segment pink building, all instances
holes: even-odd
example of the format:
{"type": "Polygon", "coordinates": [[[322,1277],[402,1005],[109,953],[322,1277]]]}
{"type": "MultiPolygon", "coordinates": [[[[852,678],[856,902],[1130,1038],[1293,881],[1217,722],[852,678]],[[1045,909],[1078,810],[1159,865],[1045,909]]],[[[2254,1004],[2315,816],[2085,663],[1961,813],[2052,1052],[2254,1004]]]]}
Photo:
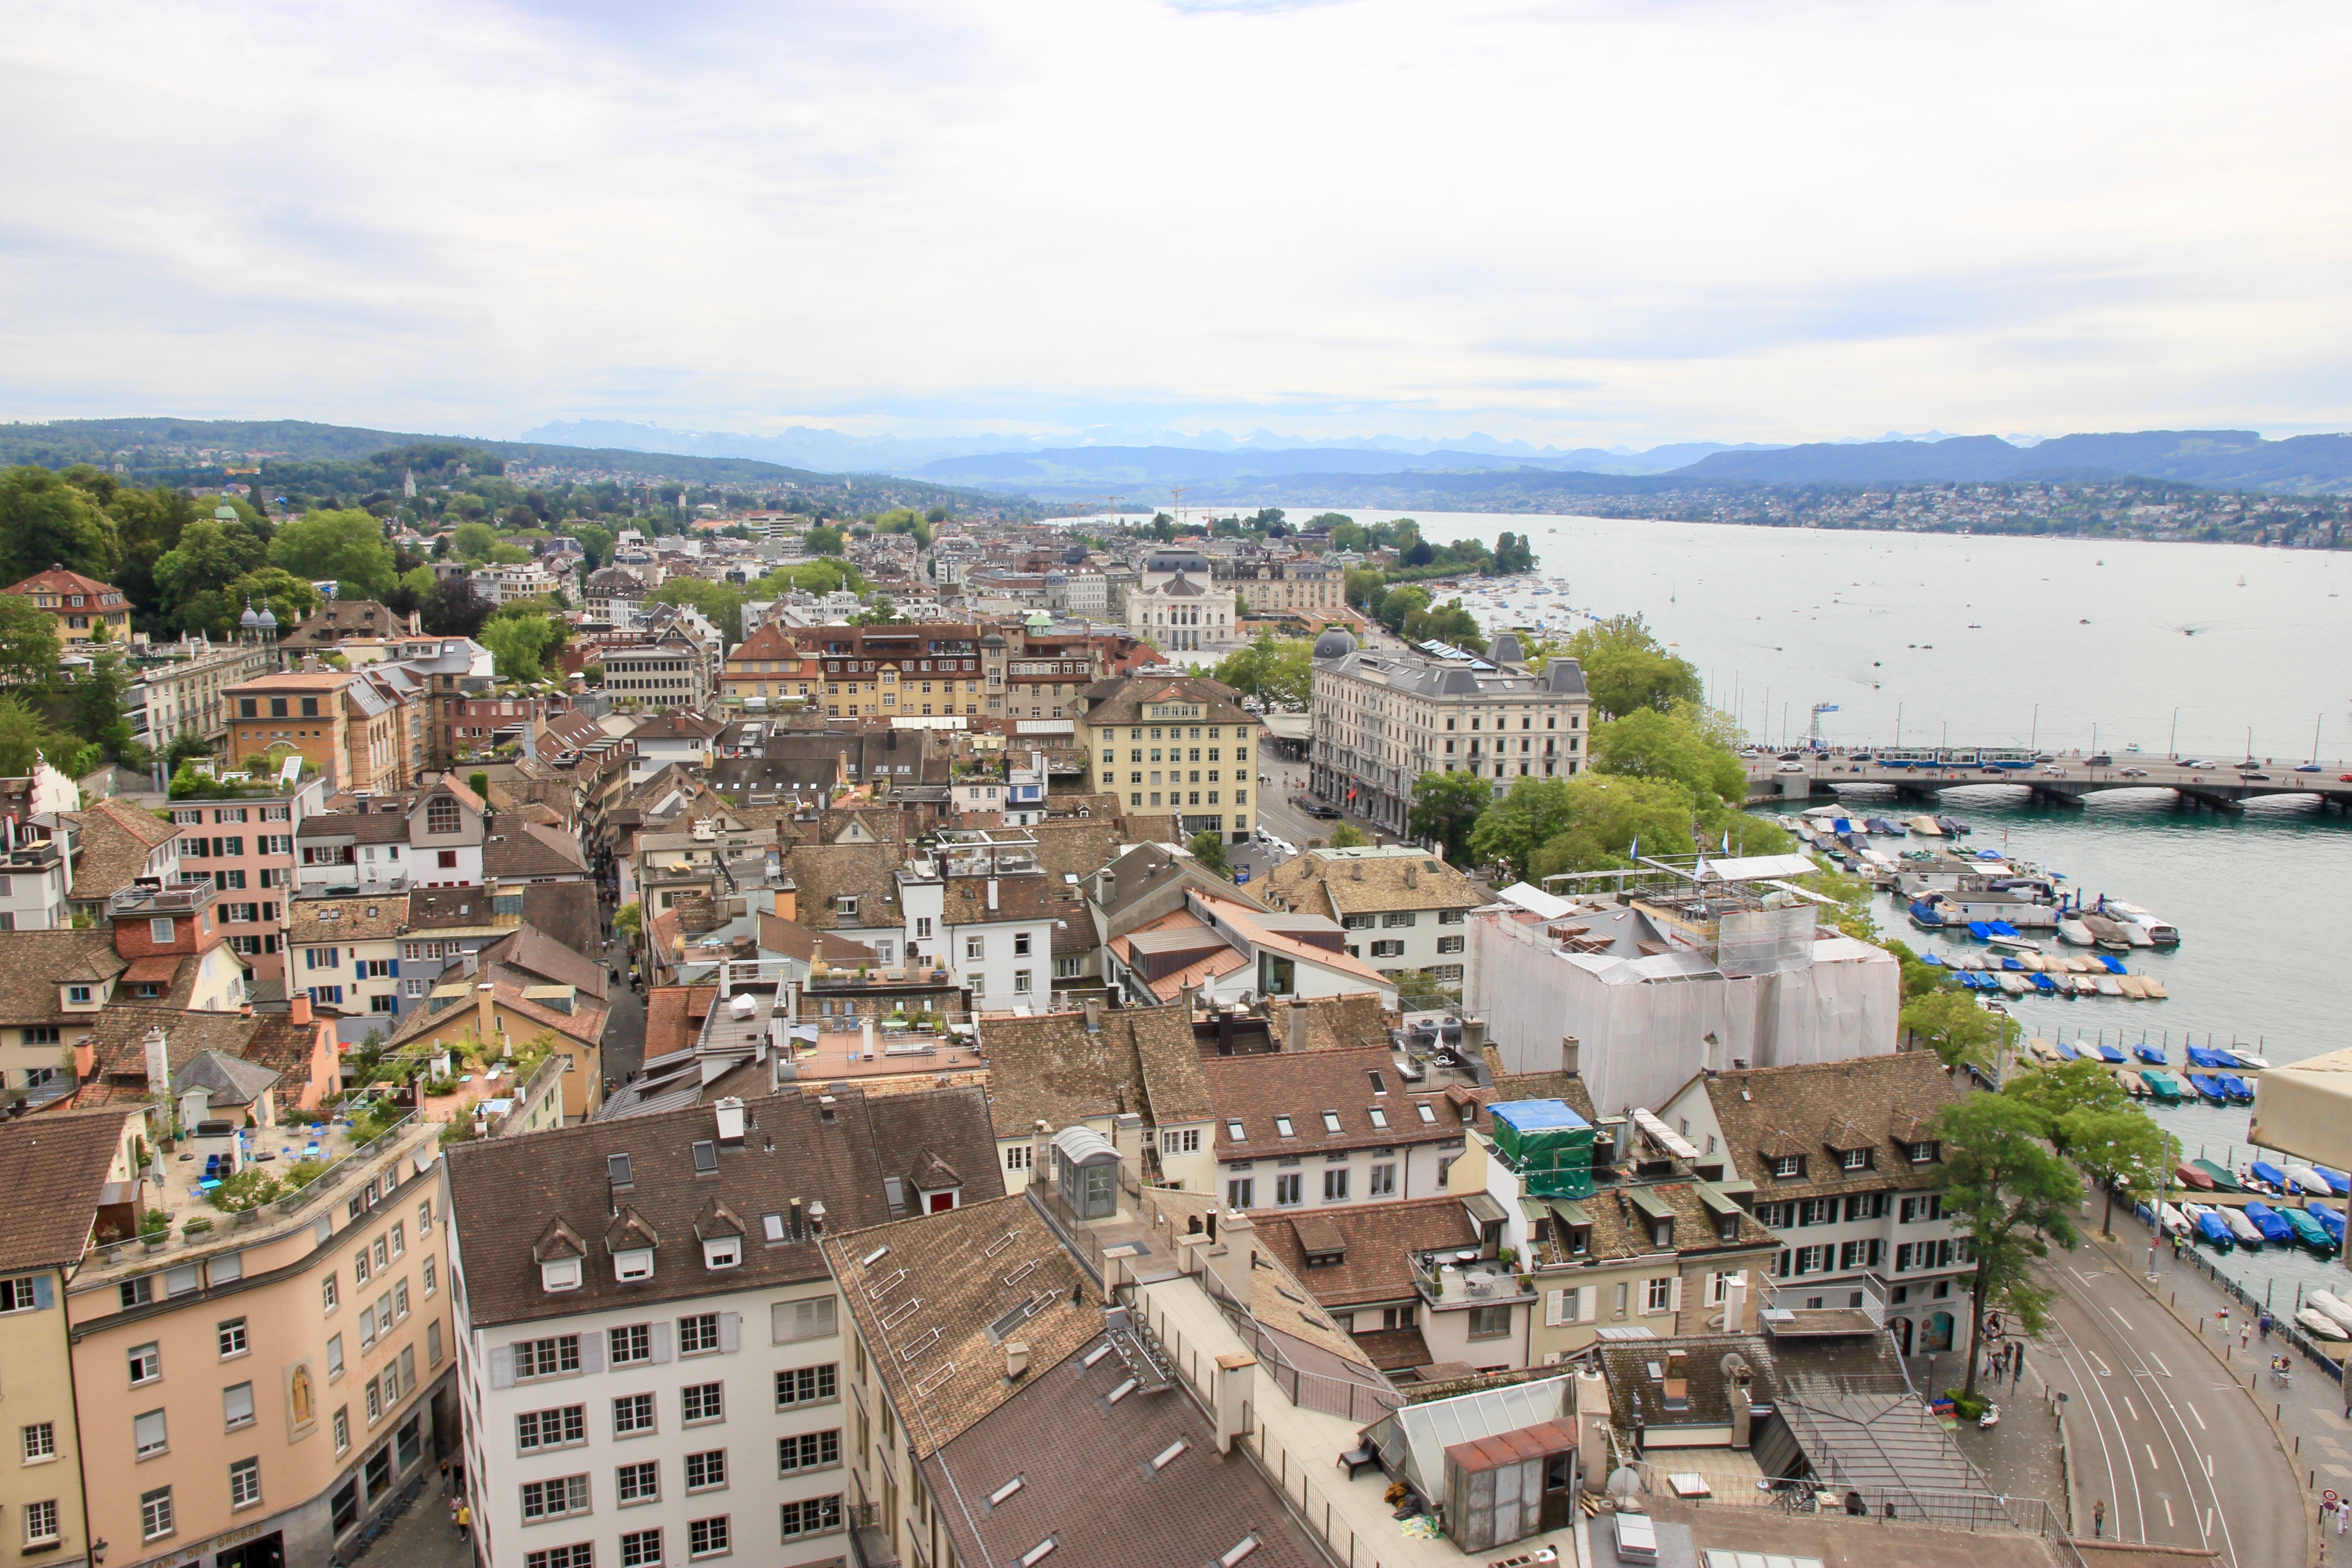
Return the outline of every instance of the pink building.
{"type": "Polygon", "coordinates": [[[282,979],[289,901],[296,879],[294,836],[302,820],[323,812],[324,780],[315,776],[287,794],[259,787],[231,799],[177,803],[171,808],[173,824],[180,828],[179,875],[182,881],[208,880],[220,897],[213,911],[231,947],[257,979],[282,979]]]}

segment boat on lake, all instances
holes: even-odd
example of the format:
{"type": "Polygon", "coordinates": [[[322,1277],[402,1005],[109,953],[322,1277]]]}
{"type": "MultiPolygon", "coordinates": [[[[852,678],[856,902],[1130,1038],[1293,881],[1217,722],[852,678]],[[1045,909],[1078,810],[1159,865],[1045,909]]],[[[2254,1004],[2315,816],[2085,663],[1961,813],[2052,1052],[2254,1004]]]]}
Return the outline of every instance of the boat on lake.
{"type": "Polygon", "coordinates": [[[2218,1079],[2210,1074],[2193,1073],[2189,1075],[2191,1087],[2210,1104],[2220,1106],[2229,1104],[2229,1096],[2218,1079]]]}
{"type": "Polygon", "coordinates": [[[2273,1065],[2268,1059],[2252,1051],[2233,1047],[2226,1052],[2242,1067],[2257,1071],[2268,1068],[2273,1065]]]}
{"type": "Polygon", "coordinates": [[[2126,1056],[2118,1047],[2102,1044],[2088,1047],[2096,1053],[2100,1059],[2110,1064],[2120,1064],[2126,1061],[2126,1056]]]}
{"type": "Polygon", "coordinates": [[[2139,976],[2146,999],[2161,1000],[2168,998],[2168,993],[2161,981],[2152,976],[2139,976]]]}
{"type": "Polygon", "coordinates": [[[2303,1212],[2319,1225],[2333,1245],[2341,1247],[2345,1230],[2345,1216],[2343,1211],[2316,1200],[2306,1200],[2303,1212]]]}
{"type": "Polygon", "coordinates": [[[2162,1047],[2144,1041],[2133,1047],[2133,1055],[2143,1062],[2158,1066],[2167,1065],[2168,1058],[2162,1047]]]}
{"type": "Polygon", "coordinates": [[[2279,1218],[2290,1230],[2295,1243],[2318,1255],[2325,1255],[2336,1249],[2339,1244],[2337,1237],[2311,1214],[2303,1209],[2282,1208],[2276,1211],[2279,1218]]]}
{"type": "Polygon", "coordinates": [[[2146,1084],[2137,1073],[2128,1068],[2119,1068],[2115,1075],[2119,1085],[2127,1094],[2136,1099],[2147,1098],[2148,1092],[2146,1084]]]}
{"type": "Polygon", "coordinates": [[[2224,1166],[2201,1157],[2188,1163],[2210,1178],[2212,1190],[2227,1193],[2242,1192],[2245,1190],[2242,1184],[2224,1166]]]}
{"type": "Polygon", "coordinates": [[[2339,1335],[2347,1329],[2352,1329],[2352,1302],[2324,1287],[2307,1291],[2304,1298],[2307,1310],[2314,1310],[2338,1326],[2339,1335]]]}
{"type": "Polygon", "coordinates": [[[2105,996],[2119,996],[2123,994],[2119,981],[2112,973],[2097,977],[2092,982],[2095,994],[2105,996]]]}
{"type": "Polygon", "coordinates": [[[2209,1192],[2214,1189],[2214,1181],[2210,1173],[2188,1162],[2183,1162],[2176,1166],[2174,1175],[2187,1188],[2203,1192],[2209,1192]]]}
{"type": "Polygon", "coordinates": [[[2216,1210],[2231,1232],[2232,1239],[2241,1247],[2252,1250],[2259,1249],[2266,1238],[2264,1233],[2239,1208],[2223,1206],[2216,1210]]]}
{"type": "Polygon", "coordinates": [[[1966,928],[1971,937],[1980,942],[1988,940],[1992,934],[1988,922],[1981,921],[1970,921],[1966,923],[1966,928]]]}
{"type": "Polygon", "coordinates": [[[2172,1106],[2179,1104],[2185,1097],[2185,1092],[2178,1078],[2169,1072],[2150,1068],[2141,1071],[2141,1079],[2147,1087],[2151,1095],[2160,1105],[2172,1106]]]}
{"type": "Polygon", "coordinates": [[[2221,1086],[2226,1099],[2231,1104],[2252,1104],[2254,1098],[2253,1087],[2240,1076],[2230,1072],[2212,1075],[2221,1086]]]}
{"type": "Polygon", "coordinates": [[[2197,1237],[2221,1251],[2231,1251],[2235,1245],[2235,1237],[2229,1226],[2211,1209],[2190,1205],[2193,1231],[2197,1237]]]}
{"type": "Polygon", "coordinates": [[[2025,977],[2036,992],[2046,994],[2057,994],[2058,987],[2056,982],[2051,975],[2043,973],[2034,973],[2025,977]]]}
{"type": "Polygon", "coordinates": [[[2089,929],[2080,919],[2062,919],[2058,923],[2058,931],[2061,941],[2070,945],[2084,947],[2093,946],[2095,940],[2089,929]]]}
{"type": "Polygon", "coordinates": [[[2187,1060],[2191,1067],[2226,1071],[2239,1065],[2231,1054],[2210,1047],[2198,1047],[2191,1045],[2187,1047],[2187,1060]]]}
{"type": "Polygon", "coordinates": [[[2315,1338],[2335,1342],[2352,1339],[2352,1331],[2336,1320],[2307,1305],[2296,1310],[2294,1315],[2296,1324],[2315,1338]]]}
{"type": "Polygon", "coordinates": [[[2279,1212],[2258,1201],[2250,1201],[2240,1211],[2250,1224],[2258,1231],[2263,1241],[2273,1245],[2286,1245],[2294,1239],[2294,1229],[2279,1212]]]}

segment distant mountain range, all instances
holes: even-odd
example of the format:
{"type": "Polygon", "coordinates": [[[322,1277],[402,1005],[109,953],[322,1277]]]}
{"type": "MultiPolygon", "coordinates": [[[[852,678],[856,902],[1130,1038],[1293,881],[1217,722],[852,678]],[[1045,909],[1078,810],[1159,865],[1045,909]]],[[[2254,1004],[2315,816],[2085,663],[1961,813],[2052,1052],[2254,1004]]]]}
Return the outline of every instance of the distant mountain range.
{"type": "Polygon", "coordinates": [[[1900,441],[1863,444],[1808,444],[1767,451],[1716,452],[1675,471],[1675,477],[1687,480],[1788,485],[2015,480],[2045,474],[2076,480],[2129,476],[2175,480],[2211,488],[2341,490],[2352,482],[2352,435],[2312,435],[2270,442],[2253,431],[2158,431],[2070,435],[2020,447],[1993,436],[1961,437],[1933,442],[1900,441]]]}

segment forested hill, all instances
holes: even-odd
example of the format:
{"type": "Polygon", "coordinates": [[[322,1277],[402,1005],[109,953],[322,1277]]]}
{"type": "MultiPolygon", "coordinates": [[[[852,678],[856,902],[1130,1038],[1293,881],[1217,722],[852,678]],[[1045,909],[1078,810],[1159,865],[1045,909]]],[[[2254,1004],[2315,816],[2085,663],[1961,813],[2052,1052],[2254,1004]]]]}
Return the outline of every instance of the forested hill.
{"type": "Polygon", "coordinates": [[[914,479],[819,473],[750,458],[684,456],[381,430],[299,421],[202,420],[156,417],[0,424],[0,468],[27,464],[59,469],[81,462],[106,468],[119,463],[135,482],[216,483],[229,468],[262,467],[266,477],[320,479],[356,490],[397,487],[405,468],[439,470],[463,461],[480,471],[487,457],[499,468],[573,479],[728,488],[766,492],[793,489],[881,506],[943,504],[993,512],[1005,509],[1009,499],[914,479]]]}
{"type": "Polygon", "coordinates": [[[2352,486],[2352,435],[2312,435],[2271,441],[2252,431],[2154,431],[2068,435],[2024,447],[1989,435],[1932,442],[1815,443],[1774,450],[1715,452],[1671,475],[1685,481],[1781,485],[1996,482],[2046,476],[2079,480],[2131,478],[2175,480],[2209,489],[2340,491],[2352,486]]]}

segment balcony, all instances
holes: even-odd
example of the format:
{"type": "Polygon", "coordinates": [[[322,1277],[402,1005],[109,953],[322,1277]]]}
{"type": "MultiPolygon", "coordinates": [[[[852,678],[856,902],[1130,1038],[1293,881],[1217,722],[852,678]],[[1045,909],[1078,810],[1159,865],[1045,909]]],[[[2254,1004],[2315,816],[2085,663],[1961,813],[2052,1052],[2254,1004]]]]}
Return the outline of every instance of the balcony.
{"type": "Polygon", "coordinates": [[[1535,1300],[1537,1293],[1510,1266],[1483,1255],[1478,1247],[1461,1247],[1417,1255],[1413,1261],[1417,1286],[1423,1298],[1434,1308],[1449,1309],[1522,1303],[1535,1300]]]}
{"type": "Polygon", "coordinates": [[[1759,1280],[1758,1298],[1759,1327],[1777,1339],[1838,1337],[1874,1333],[1884,1328],[1887,1316],[1887,1282],[1873,1272],[1842,1279],[1817,1280],[1764,1279],[1758,1269],[1750,1275],[1759,1280]]]}
{"type": "Polygon", "coordinates": [[[108,902],[108,914],[114,918],[157,918],[194,914],[214,902],[217,895],[209,879],[197,883],[184,883],[168,887],[137,884],[112,893],[108,902]]]}

